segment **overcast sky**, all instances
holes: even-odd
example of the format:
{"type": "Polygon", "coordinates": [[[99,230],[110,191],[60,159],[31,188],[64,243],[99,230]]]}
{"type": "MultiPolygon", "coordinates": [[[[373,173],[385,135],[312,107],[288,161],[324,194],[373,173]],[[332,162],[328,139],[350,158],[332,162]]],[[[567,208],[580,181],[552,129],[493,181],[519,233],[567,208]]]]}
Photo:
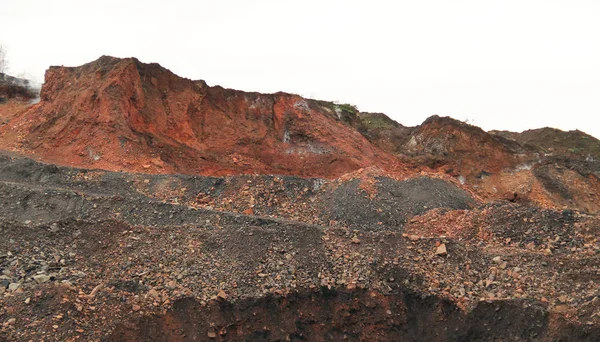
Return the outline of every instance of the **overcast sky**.
{"type": "Polygon", "coordinates": [[[568,130],[577,128],[600,138],[600,0],[466,0],[356,1],[214,0],[210,1],[38,0],[0,0],[0,43],[7,47],[11,73],[17,75],[26,72],[42,83],[44,70],[51,65],[79,66],[103,55],[138,58],[144,62],[157,62],[183,77],[206,80],[208,84],[244,90],[267,92],[285,91],[313,98],[353,104],[363,111],[383,112],[404,125],[417,125],[433,113],[469,121],[485,129],[506,129],[516,131],[546,126],[568,130]]]}

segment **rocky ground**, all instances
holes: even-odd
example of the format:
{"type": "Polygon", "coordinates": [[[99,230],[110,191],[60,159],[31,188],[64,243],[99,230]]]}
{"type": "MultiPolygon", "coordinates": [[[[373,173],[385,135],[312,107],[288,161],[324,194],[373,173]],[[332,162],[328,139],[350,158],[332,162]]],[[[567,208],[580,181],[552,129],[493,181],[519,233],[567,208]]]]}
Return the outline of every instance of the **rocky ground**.
{"type": "Polygon", "coordinates": [[[521,133],[489,131],[449,118],[433,116],[414,128],[404,126],[379,113],[361,113],[354,106],[304,98],[286,93],[265,94],[237,91],[183,78],[156,64],[105,56],[79,67],[50,67],[37,104],[17,93],[0,90],[0,341],[583,341],[600,341],[600,218],[600,141],[582,132],[545,128],[521,133]]]}
{"type": "Polygon", "coordinates": [[[402,181],[378,177],[351,177],[337,181],[266,176],[208,177],[130,174],[59,167],[5,154],[0,160],[0,305],[0,338],[9,341],[69,341],[306,340],[592,340],[600,338],[598,244],[600,226],[597,217],[566,210],[546,210],[509,202],[481,203],[456,184],[439,179],[417,178],[402,181]]]}

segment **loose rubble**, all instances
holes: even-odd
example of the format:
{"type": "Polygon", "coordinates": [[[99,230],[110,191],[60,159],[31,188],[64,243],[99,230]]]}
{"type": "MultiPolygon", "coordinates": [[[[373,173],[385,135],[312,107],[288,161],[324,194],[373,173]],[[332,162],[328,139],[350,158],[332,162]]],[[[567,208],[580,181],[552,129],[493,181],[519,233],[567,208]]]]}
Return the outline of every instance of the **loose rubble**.
{"type": "Polygon", "coordinates": [[[247,93],[180,78],[158,65],[105,56],[94,62],[76,68],[54,67],[49,70],[39,104],[32,106],[12,102],[0,105],[0,265],[0,341],[345,341],[521,341],[600,340],[600,201],[600,141],[579,131],[568,132],[546,129],[518,133],[488,132],[450,118],[431,117],[418,127],[404,127],[381,114],[361,113],[351,106],[301,98],[296,95],[247,93]]]}

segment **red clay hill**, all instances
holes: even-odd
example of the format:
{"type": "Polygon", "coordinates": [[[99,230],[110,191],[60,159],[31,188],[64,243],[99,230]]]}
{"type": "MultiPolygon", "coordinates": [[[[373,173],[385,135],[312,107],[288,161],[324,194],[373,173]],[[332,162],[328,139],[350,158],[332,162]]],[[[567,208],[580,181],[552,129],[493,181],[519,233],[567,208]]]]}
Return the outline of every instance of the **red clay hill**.
{"type": "Polygon", "coordinates": [[[450,118],[433,116],[417,127],[405,127],[381,113],[362,113],[350,105],[311,100],[285,93],[261,94],[225,89],[178,77],[157,64],[142,64],[137,60],[105,57],[80,67],[53,67],[48,70],[39,103],[33,104],[17,92],[0,92],[0,247],[0,341],[206,341],[287,340],[410,341],[471,340],[600,341],[600,275],[600,141],[580,131],[565,132],[547,128],[518,133],[484,130],[450,118]]]}
{"type": "Polygon", "coordinates": [[[345,108],[326,102],[308,100],[296,95],[283,93],[263,94],[226,89],[218,86],[210,87],[203,81],[194,81],[180,77],[157,64],[144,64],[134,58],[122,59],[105,56],[79,67],[51,67],[47,72],[40,103],[19,114],[17,118],[1,129],[2,145],[38,155],[44,160],[54,163],[112,170],[140,171],[154,173],[181,173],[218,175],[251,173],[290,174],[305,176],[333,177],[364,167],[377,165],[389,171],[401,172],[404,168],[398,159],[374,146],[351,125],[343,120],[345,108]]]}
{"type": "Polygon", "coordinates": [[[379,113],[364,113],[349,105],[313,100],[286,93],[264,94],[226,89],[179,77],[157,64],[144,64],[134,58],[122,59],[104,56],[95,61],[78,67],[51,67],[47,72],[39,104],[28,105],[11,102],[0,105],[0,148],[30,155],[54,164],[111,170],[150,173],[175,173],[217,176],[243,174],[274,174],[307,177],[335,178],[348,174],[344,179],[388,175],[401,179],[417,175],[454,178],[483,201],[502,200],[531,202],[542,207],[577,209],[593,213],[600,212],[600,141],[580,131],[565,132],[547,128],[520,133],[485,131],[477,127],[446,117],[432,116],[417,127],[406,127],[379,113]]]}

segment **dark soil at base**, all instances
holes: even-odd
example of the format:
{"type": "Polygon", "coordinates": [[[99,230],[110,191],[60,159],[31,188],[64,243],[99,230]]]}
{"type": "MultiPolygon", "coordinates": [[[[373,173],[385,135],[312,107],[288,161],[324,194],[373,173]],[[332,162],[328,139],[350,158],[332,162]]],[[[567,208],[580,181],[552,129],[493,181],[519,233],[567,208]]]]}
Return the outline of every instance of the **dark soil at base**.
{"type": "Polygon", "coordinates": [[[259,299],[250,299],[235,303],[213,302],[207,306],[189,298],[177,301],[166,315],[144,317],[138,320],[119,325],[107,340],[112,342],[123,341],[276,341],[520,341],[541,340],[564,341],[590,341],[600,339],[600,329],[574,327],[565,321],[551,322],[552,318],[542,306],[534,302],[518,300],[514,301],[483,302],[466,314],[450,302],[433,296],[423,297],[414,293],[399,291],[385,296],[363,290],[350,292],[324,288],[319,291],[300,292],[283,298],[271,296],[259,299]],[[551,324],[557,325],[549,330],[551,324]]]}
{"type": "Polygon", "coordinates": [[[351,180],[338,184],[320,179],[285,176],[233,176],[224,178],[180,175],[156,175],[123,173],[62,167],[40,163],[27,158],[0,155],[0,201],[4,202],[0,210],[5,209],[7,218],[40,223],[49,220],[56,220],[72,217],[80,219],[92,219],[114,217],[117,213],[119,218],[133,224],[174,224],[197,223],[196,209],[215,209],[205,203],[222,202],[249,187],[258,188],[253,204],[232,205],[222,211],[242,212],[251,207],[254,214],[328,225],[333,221],[353,229],[370,230],[393,230],[400,231],[407,220],[435,208],[458,209],[471,209],[476,203],[467,192],[443,180],[424,177],[400,181],[378,176],[376,180],[376,194],[371,196],[359,187],[359,180],[351,180]],[[288,212],[280,209],[289,206],[288,212]]]}
{"type": "Polygon", "coordinates": [[[600,279],[597,275],[599,226],[596,218],[572,212],[547,210],[505,202],[480,205],[457,185],[438,179],[423,177],[399,181],[383,177],[372,178],[374,187],[366,188],[354,179],[332,182],[306,178],[271,176],[207,177],[131,174],[77,169],[43,164],[24,158],[5,155],[0,158],[0,332],[0,341],[102,341],[301,341],[476,341],[578,341],[599,339],[597,307],[600,279]],[[478,225],[463,238],[429,237],[403,234],[405,227],[421,217],[432,215],[432,221],[418,229],[423,232],[447,215],[459,212],[476,214],[478,225]],[[442,243],[448,255],[436,252],[442,243]],[[251,207],[252,214],[241,213],[251,207]]]}

